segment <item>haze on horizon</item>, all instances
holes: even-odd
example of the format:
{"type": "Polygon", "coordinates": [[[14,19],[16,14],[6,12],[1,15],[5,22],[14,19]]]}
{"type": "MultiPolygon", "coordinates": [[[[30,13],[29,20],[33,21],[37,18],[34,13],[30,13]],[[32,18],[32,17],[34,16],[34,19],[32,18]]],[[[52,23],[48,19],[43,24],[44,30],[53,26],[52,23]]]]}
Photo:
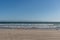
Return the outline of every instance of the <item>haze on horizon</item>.
{"type": "Polygon", "coordinates": [[[0,0],[0,21],[58,21],[59,23],[60,19],[60,0],[0,0]]]}

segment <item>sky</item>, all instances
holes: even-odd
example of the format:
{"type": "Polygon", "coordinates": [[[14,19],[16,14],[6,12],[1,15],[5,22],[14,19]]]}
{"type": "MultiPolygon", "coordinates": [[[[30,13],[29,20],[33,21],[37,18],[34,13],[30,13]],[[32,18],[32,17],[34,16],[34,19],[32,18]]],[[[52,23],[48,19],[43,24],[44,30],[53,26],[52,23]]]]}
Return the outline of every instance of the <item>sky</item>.
{"type": "Polygon", "coordinates": [[[59,23],[60,19],[60,0],[0,0],[0,21],[58,21],[59,23]]]}

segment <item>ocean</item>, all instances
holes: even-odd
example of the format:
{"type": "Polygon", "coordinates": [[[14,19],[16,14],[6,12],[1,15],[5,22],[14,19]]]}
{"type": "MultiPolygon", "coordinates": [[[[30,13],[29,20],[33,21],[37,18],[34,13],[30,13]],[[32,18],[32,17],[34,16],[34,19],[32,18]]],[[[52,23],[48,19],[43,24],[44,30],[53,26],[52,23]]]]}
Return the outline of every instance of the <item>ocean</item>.
{"type": "Polygon", "coordinates": [[[16,28],[26,28],[39,29],[43,29],[41,28],[45,29],[43,28],[48,29],[53,29],[60,28],[60,24],[44,24],[46,23],[43,24],[39,23],[41,24],[35,23],[29,23],[31,24],[27,23],[14,23],[8,24],[10,23],[5,24],[7,23],[1,24],[0,22],[0,28],[5,28],[6,29],[11,28],[9,29],[13,28],[11,29],[16,28]]]}

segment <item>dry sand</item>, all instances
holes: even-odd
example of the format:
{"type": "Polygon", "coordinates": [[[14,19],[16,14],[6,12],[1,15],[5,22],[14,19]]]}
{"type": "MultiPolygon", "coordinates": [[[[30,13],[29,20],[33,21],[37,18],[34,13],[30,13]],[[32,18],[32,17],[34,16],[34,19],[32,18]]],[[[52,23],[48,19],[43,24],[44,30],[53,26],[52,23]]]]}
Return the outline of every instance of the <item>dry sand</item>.
{"type": "Polygon", "coordinates": [[[0,40],[60,40],[60,30],[46,30],[34,29],[26,29],[28,30],[22,29],[0,29],[0,40]]]}

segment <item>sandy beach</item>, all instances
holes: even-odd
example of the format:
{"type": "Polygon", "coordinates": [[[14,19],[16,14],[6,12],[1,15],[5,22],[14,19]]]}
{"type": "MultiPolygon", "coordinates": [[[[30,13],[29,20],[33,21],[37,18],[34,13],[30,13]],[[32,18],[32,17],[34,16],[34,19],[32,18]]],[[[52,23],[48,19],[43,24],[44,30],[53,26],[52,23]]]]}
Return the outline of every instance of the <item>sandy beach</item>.
{"type": "Polygon", "coordinates": [[[60,40],[60,30],[46,30],[34,29],[26,29],[28,30],[24,29],[0,29],[0,40],[60,40]]]}

